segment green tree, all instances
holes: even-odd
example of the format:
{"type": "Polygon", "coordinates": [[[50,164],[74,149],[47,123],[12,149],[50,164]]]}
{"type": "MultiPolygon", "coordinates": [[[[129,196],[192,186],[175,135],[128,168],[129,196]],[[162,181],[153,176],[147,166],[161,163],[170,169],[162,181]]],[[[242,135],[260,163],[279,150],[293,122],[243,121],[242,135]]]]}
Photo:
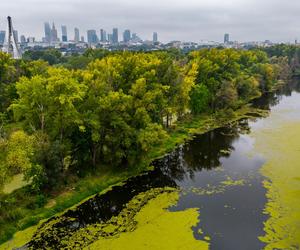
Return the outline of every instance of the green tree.
{"type": "Polygon", "coordinates": [[[191,92],[191,94],[190,107],[193,114],[199,114],[204,112],[207,111],[209,103],[210,98],[211,99],[209,91],[205,85],[203,84],[197,84],[199,85],[195,85],[191,92]]]}
{"type": "Polygon", "coordinates": [[[220,88],[217,93],[216,96],[216,106],[219,108],[223,108],[232,107],[236,102],[238,98],[238,96],[237,91],[233,83],[229,81],[223,81],[220,88]]]}
{"type": "Polygon", "coordinates": [[[43,184],[44,180],[44,170],[43,166],[39,164],[36,160],[36,154],[39,149],[38,146],[36,137],[33,135],[27,135],[24,131],[20,130],[12,133],[6,143],[5,148],[5,155],[6,155],[4,167],[1,172],[7,177],[22,173],[26,181],[31,183],[32,189],[38,191],[43,184]]]}

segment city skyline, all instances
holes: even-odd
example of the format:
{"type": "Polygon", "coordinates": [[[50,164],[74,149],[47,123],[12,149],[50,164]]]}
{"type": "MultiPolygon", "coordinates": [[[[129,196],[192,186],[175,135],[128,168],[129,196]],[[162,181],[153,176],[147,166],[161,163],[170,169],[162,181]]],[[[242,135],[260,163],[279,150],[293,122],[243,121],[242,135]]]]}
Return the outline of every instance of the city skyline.
{"type": "Polygon", "coordinates": [[[162,43],[173,40],[192,41],[210,40],[223,41],[223,33],[235,34],[231,40],[244,41],[255,41],[270,40],[277,42],[291,42],[300,36],[300,27],[298,23],[298,15],[300,8],[300,1],[291,0],[288,5],[279,0],[267,0],[263,1],[253,0],[230,0],[226,1],[214,0],[207,2],[192,0],[188,0],[184,2],[167,0],[160,1],[156,0],[139,2],[134,0],[97,1],[93,0],[82,1],[76,0],[43,0],[42,6],[38,0],[29,0],[25,2],[21,0],[10,2],[6,1],[1,5],[0,14],[0,31],[6,28],[5,18],[9,15],[13,16],[16,29],[27,37],[34,36],[39,40],[44,29],[40,24],[47,20],[60,24],[56,28],[60,31],[60,25],[66,25],[71,32],[77,26],[82,32],[91,29],[100,30],[98,29],[111,30],[114,26],[123,31],[129,28],[137,33],[146,40],[151,40],[154,31],[159,32],[162,43]]]}
{"type": "MultiPolygon", "coordinates": [[[[80,29],[75,26],[72,32],[67,25],[59,25],[60,29],[56,29],[56,23],[54,22],[51,23],[45,20],[44,25],[43,35],[38,37],[37,41],[48,43],[63,42],[78,42],[82,41],[79,36],[86,38],[88,43],[92,43],[105,42],[110,41],[109,36],[111,36],[111,42],[115,44],[122,41],[124,42],[128,42],[135,39],[135,35],[138,38],[136,33],[132,33],[130,29],[126,29],[120,32],[118,28],[115,27],[111,29],[111,33],[103,29],[89,29],[85,31],[80,31],[80,29]]],[[[8,30],[7,26],[6,29],[0,29],[0,43],[4,42],[6,38],[5,36],[8,30]]],[[[16,28],[14,31],[17,41],[21,37],[27,38],[23,33],[19,34],[16,28]]],[[[156,38],[155,42],[157,42],[158,33],[154,31],[153,34],[156,34],[156,38]]],[[[28,38],[32,38],[33,36],[29,34],[28,38]]],[[[152,35],[152,39],[149,41],[152,41],[153,37],[152,35]]]]}

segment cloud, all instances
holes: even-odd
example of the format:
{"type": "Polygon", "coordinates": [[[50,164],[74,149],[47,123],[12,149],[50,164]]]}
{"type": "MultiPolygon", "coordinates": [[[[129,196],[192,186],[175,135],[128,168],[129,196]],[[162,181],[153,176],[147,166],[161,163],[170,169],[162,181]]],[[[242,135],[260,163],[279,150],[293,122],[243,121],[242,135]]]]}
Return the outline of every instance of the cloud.
{"type": "Polygon", "coordinates": [[[232,39],[241,41],[258,40],[291,41],[300,35],[299,15],[300,5],[300,0],[290,0],[286,2],[279,0],[187,0],[146,0],[142,1],[138,0],[25,0],[4,1],[0,9],[0,29],[4,29],[6,25],[6,16],[10,14],[13,18],[15,29],[19,30],[19,34],[31,35],[41,39],[43,35],[43,22],[48,21],[54,21],[59,31],[62,24],[67,24],[70,38],[72,37],[74,27],[79,27],[82,34],[86,35],[86,30],[92,28],[98,30],[103,28],[110,32],[113,27],[118,27],[121,33],[126,27],[137,33],[143,38],[150,39],[153,31],[157,31],[161,40],[165,41],[174,40],[199,41],[203,39],[221,41],[224,33],[230,32],[232,39]]]}

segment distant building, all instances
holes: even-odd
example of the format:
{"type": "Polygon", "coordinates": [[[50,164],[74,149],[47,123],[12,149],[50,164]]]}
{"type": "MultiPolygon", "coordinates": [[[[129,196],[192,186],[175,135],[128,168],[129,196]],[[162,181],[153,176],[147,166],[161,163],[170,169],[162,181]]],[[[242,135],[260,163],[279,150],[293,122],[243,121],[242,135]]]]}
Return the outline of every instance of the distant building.
{"type": "Polygon", "coordinates": [[[76,28],[74,30],[74,40],[75,42],[79,42],[80,40],[80,35],[79,30],[80,29],[76,28]]]}
{"type": "Polygon", "coordinates": [[[0,45],[3,45],[5,41],[5,39],[6,31],[0,31],[0,45]]]}
{"type": "Polygon", "coordinates": [[[106,42],[107,40],[106,31],[104,29],[100,29],[100,41],[102,42],[106,42]]]}
{"type": "Polygon", "coordinates": [[[117,44],[119,42],[118,35],[118,29],[117,28],[113,28],[112,38],[112,42],[113,44],[117,44]]]}
{"type": "Polygon", "coordinates": [[[94,44],[98,43],[98,38],[96,32],[96,30],[88,30],[87,33],[87,40],[89,44],[94,44]]]}
{"type": "Polygon", "coordinates": [[[14,30],[13,33],[14,38],[17,44],[19,42],[18,31],[16,30],[14,30]]]}
{"type": "Polygon", "coordinates": [[[131,41],[137,43],[142,42],[142,39],[138,37],[136,33],[133,33],[132,36],[131,40],[133,40],[131,41]]]}
{"type": "Polygon", "coordinates": [[[107,38],[108,36],[108,41],[111,45],[113,42],[113,35],[112,34],[108,34],[107,38]]]}
{"type": "Polygon", "coordinates": [[[136,38],[138,37],[136,33],[133,33],[132,36],[132,40],[138,39],[136,38]]]}
{"type": "Polygon", "coordinates": [[[230,42],[230,38],[228,33],[227,32],[224,36],[224,44],[228,44],[230,42]]]}
{"type": "Polygon", "coordinates": [[[33,37],[28,37],[27,40],[28,43],[34,43],[35,42],[35,38],[33,37]]]}
{"type": "Polygon", "coordinates": [[[81,36],[81,42],[85,43],[83,42],[85,42],[84,36],[81,36]]]}
{"type": "Polygon", "coordinates": [[[126,44],[127,43],[131,40],[131,33],[129,29],[126,29],[123,34],[123,40],[126,44]]]}
{"type": "Polygon", "coordinates": [[[62,42],[67,42],[68,41],[67,34],[67,27],[64,25],[61,26],[62,34],[62,42]]]}
{"type": "Polygon", "coordinates": [[[56,28],[55,29],[55,25],[53,22],[51,32],[51,42],[57,42],[58,40],[58,36],[56,28]]]}
{"type": "Polygon", "coordinates": [[[157,32],[153,32],[153,43],[157,43],[158,41],[158,36],[157,32]]]}
{"type": "Polygon", "coordinates": [[[50,24],[47,22],[45,22],[44,25],[45,38],[45,42],[50,43],[51,41],[51,31],[50,24]]]}
{"type": "Polygon", "coordinates": [[[25,44],[26,43],[26,39],[24,35],[21,35],[20,40],[21,44],[25,44]]]}

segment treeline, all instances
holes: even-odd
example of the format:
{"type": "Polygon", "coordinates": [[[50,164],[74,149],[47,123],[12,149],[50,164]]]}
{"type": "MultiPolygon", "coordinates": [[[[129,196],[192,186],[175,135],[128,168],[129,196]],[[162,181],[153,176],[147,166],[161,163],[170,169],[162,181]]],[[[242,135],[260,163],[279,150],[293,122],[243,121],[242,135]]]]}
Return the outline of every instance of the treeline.
{"type": "Polygon", "coordinates": [[[281,44],[270,47],[264,48],[263,51],[266,52],[269,57],[275,59],[280,57],[284,57],[288,59],[289,65],[293,75],[296,76],[300,76],[300,46],[281,44]]]}
{"type": "Polygon", "coordinates": [[[95,169],[102,165],[115,166],[121,168],[132,167],[139,163],[152,148],[158,145],[168,136],[168,132],[176,120],[183,120],[187,116],[211,113],[223,109],[236,109],[253,98],[258,96],[263,92],[271,90],[279,80],[287,77],[289,69],[287,57],[269,58],[266,53],[260,50],[247,51],[228,49],[207,49],[193,52],[185,56],[177,54],[173,51],[145,53],[127,52],[112,53],[100,51],[88,51],[91,55],[83,55],[83,57],[92,58],[96,55],[102,59],[92,59],[85,68],[72,69],[59,65],[51,66],[43,60],[32,61],[27,58],[23,60],[14,60],[5,54],[0,52],[0,113],[0,152],[0,181],[2,185],[12,176],[19,173],[24,174],[24,178],[31,183],[32,190],[50,189],[64,180],[68,174],[95,169]]]}

